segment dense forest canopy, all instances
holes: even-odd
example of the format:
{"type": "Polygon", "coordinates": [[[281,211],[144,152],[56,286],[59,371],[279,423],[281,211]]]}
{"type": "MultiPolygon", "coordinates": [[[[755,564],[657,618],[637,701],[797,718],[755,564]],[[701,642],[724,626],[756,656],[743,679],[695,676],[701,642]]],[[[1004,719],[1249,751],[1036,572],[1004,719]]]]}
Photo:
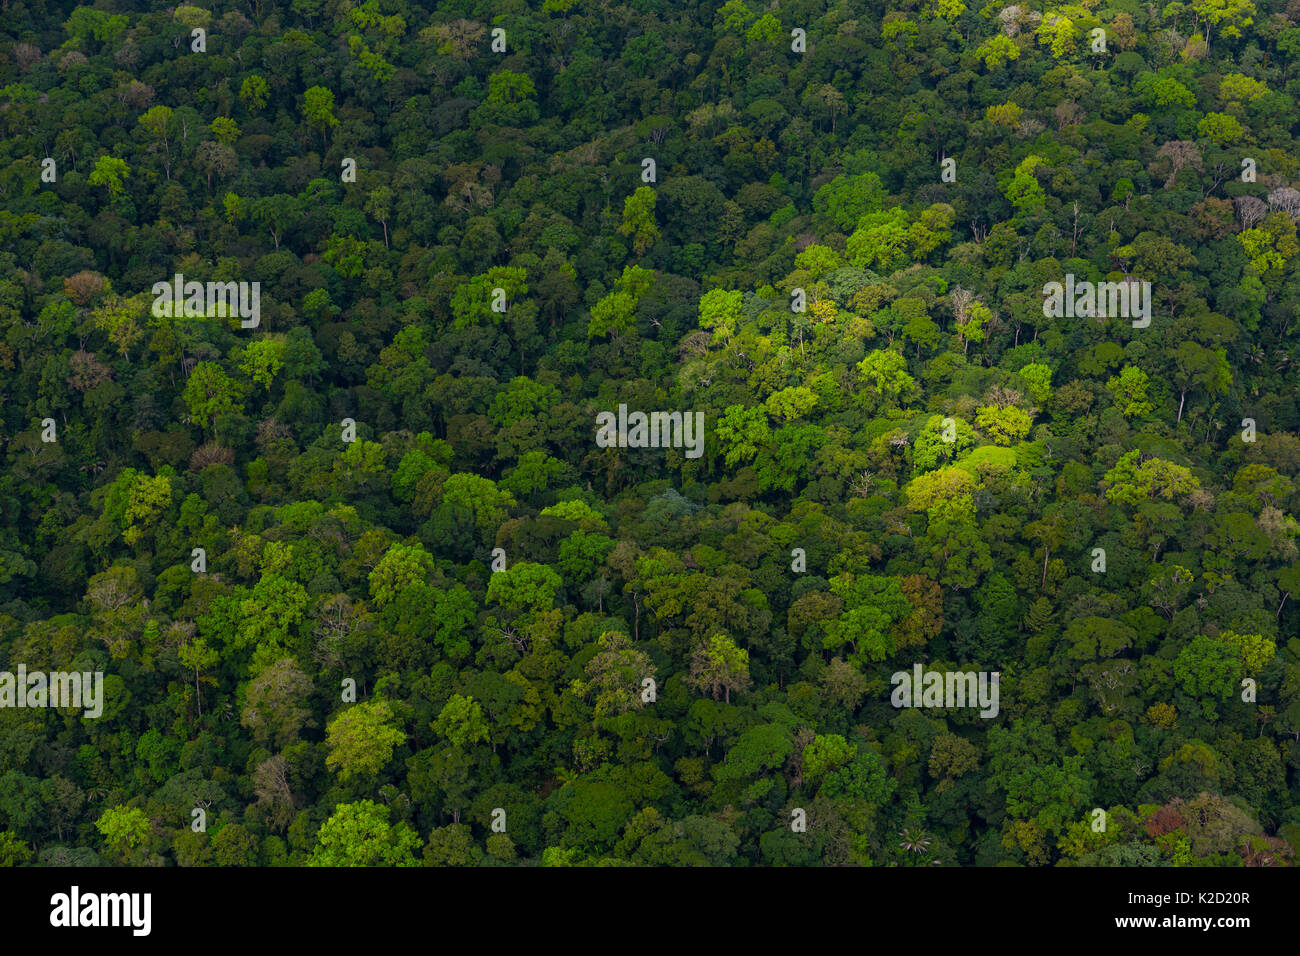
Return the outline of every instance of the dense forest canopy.
{"type": "Polygon", "coordinates": [[[1300,455],[1296,310],[1300,300],[1300,0],[966,4],[959,0],[801,2],[268,0],[187,5],[0,1],[0,668],[103,674],[101,715],[69,707],[0,707],[0,860],[9,864],[290,865],[1288,865],[1300,843],[1300,455]],[[998,706],[898,706],[895,676],[924,672],[997,676],[998,706]],[[1045,307],[1053,282],[1070,290],[1068,308],[1045,307]]]}

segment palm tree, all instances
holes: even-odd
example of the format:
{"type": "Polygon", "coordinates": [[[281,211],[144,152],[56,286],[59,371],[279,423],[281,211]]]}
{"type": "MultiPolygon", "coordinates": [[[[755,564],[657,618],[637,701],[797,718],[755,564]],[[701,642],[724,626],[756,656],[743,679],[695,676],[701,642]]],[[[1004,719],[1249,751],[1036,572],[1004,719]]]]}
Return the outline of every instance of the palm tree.
{"type": "Polygon", "coordinates": [[[931,837],[922,831],[905,828],[900,833],[900,847],[906,851],[920,854],[927,851],[931,842],[931,837]]]}

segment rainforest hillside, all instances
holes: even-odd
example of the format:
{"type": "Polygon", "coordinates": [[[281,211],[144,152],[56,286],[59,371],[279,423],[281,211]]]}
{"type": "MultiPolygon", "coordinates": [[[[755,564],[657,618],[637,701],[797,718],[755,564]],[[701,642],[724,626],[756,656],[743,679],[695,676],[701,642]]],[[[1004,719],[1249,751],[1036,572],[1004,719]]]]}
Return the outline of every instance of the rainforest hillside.
{"type": "Polygon", "coordinates": [[[102,675],[102,713],[0,696],[0,862],[15,865],[281,866],[286,865],[1290,865],[1300,842],[1300,329],[1300,0],[934,2],[245,0],[207,4],[0,2],[0,669],[102,675]],[[921,668],[996,692],[996,706],[898,693],[921,668]]]}

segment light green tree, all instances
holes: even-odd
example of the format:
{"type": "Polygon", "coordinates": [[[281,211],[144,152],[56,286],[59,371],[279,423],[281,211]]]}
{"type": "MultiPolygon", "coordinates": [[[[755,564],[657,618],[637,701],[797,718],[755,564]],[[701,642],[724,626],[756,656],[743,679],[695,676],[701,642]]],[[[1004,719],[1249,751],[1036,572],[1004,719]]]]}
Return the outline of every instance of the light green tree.
{"type": "Polygon", "coordinates": [[[407,824],[401,821],[394,825],[389,823],[390,809],[367,799],[353,803],[339,804],[317,833],[317,845],[306,862],[309,867],[341,867],[386,866],[411,867],[420,865],[415,855],[421,844],[418,834],[407,824]]]}
{"type": "Polygon", "coordinates": [[[713,332],[714,341],[728,342],[735,336],[740,319],[743,296],[741,292],[721,289],[713,289],[703,295],[698,306],[700,327],[713,332]]]}
{"type": "Polygon", "coordinates": [[[110,851],[125,862],[136,858],[148,840],[151,829],[151,823],[147,814],[139,808],[123,806],[107,808],[96,821],[95,827],[103,837],[110,851]]]}
{"type": "Polygon", "coordinates": [[[1190,7],[1204,29],[1205,42],[1208,49],[1213,28],[1218,28],[1222,36],[1234,39],[1240,38],[1244,28],[1252,25],[1257,11],[1255,3],[1250,0],[1192,0],[1190,7]]]}
{"type": "Polygon", "coordinates": [[[104,186],[108,189],[110,196],[115,199],[124,191],[123,181],[130,175],[130,169],[125,161],[115,157],[106,155],[98,157],[95,166],[87,180],[91,185],[104,186]]]}
{"type": "Polygon", "coordinates": [[[620,234],[631,238],[634,252],[637,256],[643,256],[659,240],[660,235],[655,218],[656,195],[653,189],[648,186],[641,186],[624,201],[623,220],[619,228],[620,234]]]}
{"type": "Polygon", "coordinates": [[[560,577],[549,565],[525,561],[520,561],[505,570],[491,575],[487,593],[487,601],[513,613],[526,613],[551,609],[562,583],[560,577]]]}
{"type": "Polygon", "coordinates": [[[915,388],[915,381],[906,369],[906,362],[900,354],[891,350],[872,350],[857,366],[865,387],[864,391],[867,396],[879,403],[889,405],[898,401],[915,388]]]}
{"type": "Polygon", "coordinates": [[[1142,461],[1139,450],[1133,450],[1122,456],[1104,476],[1103,482],[1108,500],[1135,506],[1155,498],[1162,498],[1167,500],[1183,498],[1199,487],[1199,483],[1188,468],[1154,457],[1142,461]]]}
{"type": "Polygon", "coordinates": [[[434,732],[447,739],[456,747],[463,750],[476,743],[488,740],[490,733],[489,727],[479,703],[471,697],[453,694],[431,725],[434,732]]]}
{"type": "Polygon", "coordinates": [[[1020,55],[1020,50],[1013,40],[1003,34],[999,33],[977,46],[974,56],[983,61],[987,69],[992,70],[999,68],[1008,61],[1018,59],[1020,55]]]}
{"type": "Polygon", "coordinates": [[[240,363],[240,369],[254,381],[269,390],[276,375],[282,370],[287,349],[287,338],[281,334],[259,339],[249,343],[245,348],[240,363]]]}
{"type": "Polygon", "coordinates": [[[240,88],[240,99],[249,111],[259,111],[266,106],[269,96],[269,86],[265,79],[257,74],[250,74],[242,82],[240,88]]]}
{"type": "Polygon", "coordinates": [[[782,423],[792,421],[808,414],[817,405],[817,394],[810,389],[800,386],[793,386],[774,393],[766,399],[765,406],[768,414],[776,421],[782,423]]]}
{"type": "Polygon", "coordinates": [[[1209,112],[1197,123],[1197,132],[1199,136],[1209,139],[1220,147],[1227,147],[1240,140],[1244,133],[1244,129],[1239,121],[1231,115],[1215,112],[1209,112]]]}
{"type": "Polygon", "coordinates": [[[1138,417],[1150,413],[1154,407],[1150,402],[1146,401],[1149,379],[1145,372],[1135,366],[1125,366],[1118,376],[1111,377],[1106,384],[1122,414],[1128,418],[1138,417]]]}
{"type": "Polygon", "coordinates": [[[209,128],[217,142],[227,145],[233,145],[240,135],[241,131],[237,123],[230,117],[218,116],[210,123],[209,128]]]}
{"type": "Polygon", "coordinates": [[[771,435],[766,413],[763,408],[747,408],[741,405],[733,405],[727,407],[715,426],[715,433],[725,448],[724,461],[729,468],[741,463],[751,461],[770,441],[771,435]]]}
{"type": "Polygon", "coordinates": [[[434,559],[419,542],[411,545],[396,544],[388,549],[368,577],[371,597],[377,608],[381,608],[393,600],[408,586],[425,581],[436,565],[434,559]]]}
{"type": "Polygon", "coordinates": [[[227,375],[219,364],[212,362],[199,362],[191,372],[182,394],[191,414],[192,421],[206,430],[211,430],[218,416],[230,413],[242,413],[244,407],[241,401],[243,389],[239,382],[227,375]]]}
{"type": "Polygon", "coordinates": [[[103,302],[93,310],[92,319],[96,328],[106,333],[123,358],[129,358],[132,346],[142,338],[147,330],[147,324],[141,321],[149,307],[149,297],[144,293],[128,298],[123,298],[113,294],[108,295],[103,302]]]}
{"type": "Polygon", "coordinates": [[[379,698],[354,705],[338,713],[329,723],[326,730],[326,768],[337,771],[340,781],[347,782],[352,780],[372,778],[389,763],[396,747],[405,743],[406,735],[396,724],[396,719],[388,701],[379,698]]]}
{"type": "Polygon", "coordinates": [[[1052,373],[1050,366],[1039,363],[1031,363],[1022,367],[1016,374],[1024,384],[1034,402],[1040,407],[1046,404],[1052,393],[1051,385],[1052,373]]]}
{"type": "Polygon", "coordinates": [[[302,111],[305,120],[313,127],[321,132],[323,146],[325,142],[325,135],[330,128],[339,125],[339,121],[334,115],[335,96],[329,89],[319,86],[313,86],[305,91],[302,111]]]}
{"type": "Polygon", "coordinates": [[[1013,405],[1002,406],[990,405],[978,407],[976,417],[976,425],[990,435],[996,444],[1006,446],[1022,440],[1028,435],[1032,425],[1032,417],[1023,410],[1013,405]]]}
{"type": "Polygon", "coordinates": [[[913,443],[912,465],[917,473],[928,471],[955,460],[977,440],[974,430],[964,419],[953,416],[933,415],[928,419],[913,443]]]}
{"type": "Polygon", "coordinates": [[[1045,207],[1046,195],[1035,175],[1035,171],[1038,167],[1047,165],[1043,157],[1036,155],[1029,155],[1016,166],[1012,179],[1004,189],[1004,194],[1022,215],[1028,215],[1041,210],[1045,207]]]}
{"type": "Polygon", "coordinates": [[[166,178],[170,179],[170,129],[174,114],[171,108],[160,104],[152,107],[140,116],[137,122],[140,128],[144,130],[152,141],[151,149],[161,148],[164,154],[164,166],[166,178]]]}

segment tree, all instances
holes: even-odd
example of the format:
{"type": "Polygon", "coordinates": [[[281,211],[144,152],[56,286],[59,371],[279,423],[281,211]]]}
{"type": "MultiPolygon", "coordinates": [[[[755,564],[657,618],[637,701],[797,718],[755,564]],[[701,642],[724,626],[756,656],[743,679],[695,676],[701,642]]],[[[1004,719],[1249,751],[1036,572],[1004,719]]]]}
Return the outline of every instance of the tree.
{"type": "Polygon", "coordinates": [[[617,631],[606,631],[598,639],[599,652],[589,660],[584,668],[584,680],[574,682],[573,691],[585,699],[592,699],[593,715],[596,719],[641,710],[645,705],[643,680],[654,678],[656,670],[648,655],[634,647],[627,635],[617,631]]]}
{"type": "Polygon", "coordinates": [[[847,238],[846,249],[850,262],[855,266],[869,268],[878,267],[882,272],[891,273],[903,266],[909,260],[915,261],[923,258],[948,240],[954,217],[953,206],[941,203],[927,208],[913,222],[904,210],[898,207],[862,215],[858,222],[858,228],[847,238]]]}
{"type": "Polygon", "coordinates": [[[1252,0],[1192,0],[1191,9],[1204,28],[1205,44],[1210,45],[1212,28],[1219,27],[1221,35],[1230,38],[1241,38],[1243,28],[1253,25],[1256,7],[1252,0]]]}
{"type": "Polygon", "coordinates": [[[539,116],[538,106],[532,99],[537,93],[531,77],[505,69],[488,77],[488,93],[483,105],[475,113],[475,122],[524,127],[535,122],[539,116]]]}
{"type": "Polygon", "coordinates": [[[16,867],[30,862],[33,856],[32,850],[16,835],[4,830],[0,835],[0,867],[16,867]]]}
{"type": "Polygon", "coordinates": [[[1236,118],[1228,114],[1211,112],[1197,123],[1197,135],[1210,140],[1216,145],[1222,147],[1227,147],[1238,141],[1244,135],[1244,129],[1236,118]]]}
{"type": "Polygon", "coordinates": [[[481,530],[493,529],[504,521],[509,509],[516,504],[512,495],[502,490],[491,480],[475,474],[452,474],[443,484],[443,501],[465,508],[473,514],[476,522],[481,530]]]}
{"type": "Polygon", "coordinates": [[[979,762],[979,750],[967,739],[952,733],[945,733],[936,737],[932,745],[928,765],[929,774],[938,781],[935,790],[940,793],[952,788],[956,782],[956,778],[977,769],[979,762]]]}
{"type": "Polygon", "coordinates": [[[1032,417],[1023,410],[1013,405],[1001,406],[983,406],[978,408],[975,421],[977,425],[988,433],[997,445],[1010,445],[1025,438],[1031,429],[1032,417]]]}
{"type": "Polygon", "coordinates": [[[1049,367],[1040,363],[1031,363],[1022,367],[1017,373],[1018,379],[1026,385],[1030,395],[1036,403],[1041,406],[1046,404],[1051,396],[1051,379],[1052,373],[1049,367]]]}
{"type": "Polygon", "coordinates": [[[722,634],[716,634],[698,645],[691,658],[690,673],[686,680],[690,686],[701,692],[709,691],[716,701],[720,695],[729,704],[731,691],[746,691],[751,685],[749,673],[749,654],[744,649],[737,647],[732,639],[722,634]]]}
{"type": "Polygon", "coordinates": [[[170,128],[173,118],[173,110],[169,107],[162,105],[152,107],[140,116],[137,122],[141,129],[145,131],[152,141],[152,148],[161,147],[164,154],[164,167],[166,178],[170,179],[171,158],[170,153],[170,128]]]}
{"type": "Polygon", "coordinates": [[[765,411],[761,408],[749,408],[739,405],[728,406],[715,427],[716,435],[724,447],[724,461],[728,467],[751,460],[769,443],[771,436],[765,411]]]}
{"type": "Polygon", "coordinates": [[[502,321],[502,313],[493,309],[494,301],[497,297],[496,289],[502,290],[506,300],[508,316],[511,310],[518,311],[526,304],[522,301],[528,293],[527,270],[516,267],[494,266],[466,283],[461,284],[452,295],[451,304],[455,326],[459,329],[486,323],[494,325],[502,321]]]}
{"type": "Polygon", "coordinates": [[[448,739],[455,747],[464,750],[474,743],[487,740],[489,736],[489,729],[480,706],[473,698],[455,694],[450,699],[432,724],[434,732],[448,739]]]}
{"type": "Polygon", "coordinates": [[[1046,203],[1046,194],[1038,182],[1036,169],[1048,165],[1042,156],[1029,155],[1015,169],[1014,174],[1004,190],[1005,196],[1016,208],[1021,216],[1028,216],[1042,210],[1046,203]]]}
{"type": "Polygon", "coordinates": [[[1139,417],[1150,413],[1155,407],[1146,400],[1149,380],[1145,372],[1135,366],[1125,365],[1118,376],[1110,377],[1105,386],[1112,394],[1117,405],[1126,418],[1139,417]]]}
{"type": "Polygon", "coordinates": [[[865,388],[865,394],[879,403],[887,404],[898,401],[915,387],[915,381],[906,369],[906,362],[897,352],[886,350],[872,350],[857,366],[865,388]]]}
{"type": "Polygon", "coordinates": [[[912,610],[897,579],[879,576],[863,575],[856,578],[846,574],[836,577],[831,583],[832,591],[843,599],[845,609],[839,619],[827,625],[823,646],[865,666],[868,662],[880,662],[896,651],[899,625],[912,610]]]}
{"type": "Polygon", "coordinates": [[[917,473],[927,471],[954,460],[973,445],[976,439],[975,432],[967,422],[959,418],[935,415],[929,417],[913,442],[912,455],[913,467],[917,473]],[[951,424],[951,441],[949,441],[949,424],[951,424]]]}
{"type": "Polygon", "coordinates": [[[780,422],[790,421],[802,417],[810,412],[817,405],[817,394],[810,389],[803,387],[790,387],[770,395],[765,403],[766,410],[773,419],[780,422]]]}
{"type": "Polygon", "coordinates": [[[340,780],[344,782],[375,777],[391,760],[395,749],[406,742],[406,734],[396,726],[392,706],[385,699],[375,699],[351,706],[339,712],[328,724],[326,730],[326,744],[328,752],[325,763],[328,768],[337,771],[340,780]]]}
{"type": "Polygon", "coordinates": [[[106,333],[112,343],[118,347],[119,353],[123,358],[129,358],[131,347],[145,335],[147,329],[141,324],[140,319],[146,308],[146,299],[142,296],[123,298],[110,294],[93,310],[92,317],[95,326],[106,333]]]}
{"type": "Polygon", "coordinates": [[[322,145],[326,144],[325,133],[331,128],[340,124],[334,114],[335,100],[333,92],[321,86],[313,86],[305,91],[302,109],[303,116],[306,121],[322,133],[322,145]]]}
{"type": "Polygon", "coordinates": [[[818,188],[813,197],[813,210],[827,217],[840,231],[848,231],[854,228],[864,214],[880,211],[885,193],[881,180],[875,173],[868,172],[858,175],[840,175],[818,188]]]}
{"type": "Polygon", "coordinates": [[[1185,168],[1196,170],[1202,169],[1202,156],[1200,151],[1194,143],[1182,140],[1166,142],[1157,153],[1157,158],[1166,161],[1169,167],[1164,186],[1166,190],[1173,185],[1180,171],[1185,168]]]}
{"type": "Polygon", "coordinates": [[[915,357],[920,360],[922,348],[933,349],[938,345],[941,335],[940,328],[928,315],[923,312],[912,316],[905,322],[901,331],[904,338],[915,345],[915,357]]]}
{"type": "Polygon", "coordinates": [[[95,827],[103,837],[108,848],[113,855],[124,862],[130,862],[138,859],[150,835],[151,825],[148,815],[142,809],[126,806],[115,806],[105,810],[95,822],[95,827]]]}
{"type": "Polygon", "coordinates": [[[558,842],[567,847],[597,853],[611,847],[635,811],[635,806],[621,788],[608,782],[577,779],[566,783],[550,799],[556,816],[558,842]]]}
{"type": "Polygon", "coordinates": [[[821,793],[834,800],[856,800],[875,805],[884,804],[897,788],[898,782],[889,776],[884,760],[875,752],[857,745],[851,760],[825,773],[820,788],[821,793]]]}
{"type": "Polygon", "coordinates": [[[217,682],[211,677],[203,677],[203,673],[215,667],[220,662],[220,653],[214,648],[210,648],[204,638],[199,637],[181,644],[177,652],[178,659],[182,667],[193,672],[197,715],[202,718],[202,695],[201,684],[205,679],[210,685],[217,682]]]}
{"type": "Polygon", "coordinates": [[[826,774],[849,763],[856,754],[856,748],[846,742],[843,736],[837,734],[815,735],[811,742],[804,748],[802,756],[802,773],[805,780],[815,787],[826,774]]]}
{"type": "Polygon", "coordinates": [[[654,190],[648,186],[641,186],[624,201],[623,220],[618,232],[632,239],[634,253],[638,256],[643,256],[659,239],[660,234],[655,219],[656,196],[654,190]]]}
{"type": "Polygon", "coordinates": [[[572,582],[588,580],[603,570],[606,559],[615,546],[615,541],[603,534],[586,532],[578,529],[560,544],[558,555],[558,564],[564,578],[572,582]]]}
{"type": "Polygon", "coordinates": [[[208,190],[212,185],[212,178],[214,174],[219,178],[228,178],[238,170],[238,156],[229,145],[213,141],[208,141],[199,144],[195,154],[195,164],[206,174],[208,190]]]}
{"type": "Polygon", "coordinates": [[[1274,657],[1276,646],[1275,642],[1259,634],[1240,634],[1233,631],[1224,631],[1219,634],[1218,638],[1236,647],[1242,658],[1245,670],[1248,675],[1256,676],[1274,657]]]}
{"type": "Polygon", "coordinates": [[[95,167],[88,177],[88,181],[91,185],[107,187],[111,198],[115,199],[123,193],[124,189],[123,181],[130,176],[130,170],[126,162],[119,158],[106,155],[99,157],[96,161],[95,167]]]}
{"type": "Polygon", "coordinates": [[[191,421],[210,432],[221,415],[242,413],[245,407],[242,403],[243,389],[239,382],[227,375],[219,364],[212,362],[198,362],[187,380],[183,395],[191,414],[191,421]]]}
{"type": "Polygon", "coordinates": [[[406,867],[419,865],[414,855],[421,843],[418,835],[404,822],[389,824],[390,809],[368,800],[339,804],[317,833],[317,844],[307,861],[307,866],[320,867],[396,866],[406,867]]]}
{"type": "Polygon", "coordinates": [[[1183,499],[1199,488],[1199,483],[1187,468],[1155,457],[1146,457],[1136,449],[1121,456],[1114,467],[1107,471],[1102,482],[1108,500],[1135,506],[1154,497],[1169,500],[1183,499]]]}
{"type": "Polygon", "coordinates": [[[381,608],[396,598],[405,588],[424,581],[434,568],[434,560],[419,543],[411,545],[396,544],[389,548],[369,576],[370,594],[377,607],[381,608]]]}
{"type": "Polygon", "coordinates": [[[913,510],[927,512],[932,519],[945,518],[972,519],[974,515],[973,495],[975,490],[975,479],[967,470],[954,467],[945,467],[915,477],[904,489],[908,505],[913,510]]]}
{"type": "Polygon", "coordinates": [[[636,311],[641,299],[650,288],[655,273],[637,266],[626,266],[622,275],[615,283],[613,290],[602,298],[592,307],[588,330],[588,338],[603,336],[612,332],[627,332],[632,330],[636,311]]]}
{"type": "Polygon", "coordinates": [[[1013,818],[1029,823],[1043,833],[1059,834],[1082,813],[1092,795],[1094,780],[1084,767],[1082,755],[1060,757],[1053,736],[1047,726],[1036,720],[1020,719],[1007,728],[993,726],[988,733],[990,775],[988,786],[991,791],[1005,791],[1007,814],[1013,818]]]}
{"type": "Polygon", "coordinates": [[[272,336],[250,342],[245,348],[240,364],[240,369],[256,383],[260,384],[269,391],[275,378],[283,368],[287,347],[287,339],[283,336],[272,336]]]}
{"type": "Polygon", "coordinates": [[[1043,548],[1043,572],[1039,587],[1046,587],[1049,557],[1051,552],[1060,547],[1069,539],[1073,529],[1077,528],[1077,524],[1065,510],[1054,505],[1046,509],[1041,520],[1027,524],[1025,528],[1027,536],[1040,542],[1043,548]]]}
{"type": "Polygon", "coordinates": [[[295,739],[311,717],[310,709],[302,706],[302,702],[309,699],[313,688],[312,681],[297,665],[293,658],[286,656],[261,672],[249,684],[241,717],[241,725],[249,728],[257,740],[266,742],[281,750],[295,739]]]}
{"type": "Polygon", "coordinates": [[[266,230],[273,240],[275,248],[279,249],[281,238],[290,226],[294,225],[302,218],[303,204],[295,197],[282,194],[276,194],[256,199],[252,206],[252,218],[266,230]]]}
{"type": "Polygon", "coordinates": [[[392,214],[394,199],[392,188],[382,184],[374,187],[370,192],[366,201],[365,209],[368,214],[381,223],[383,229],[385,248],[389,248],[388,222],[392,214]]]}
{"type": "Polygon", "coordinates": [[[963,355],[966,354],[970,341],[982,341],[985,334],[985,326],[992,321],[993,316],[990,310],[976,299],[972,292],[957,285],[951,295],[955,324],[963,345],[963,355]]]}
{"type": "Polygon", "coordinates": [[[976,57],[991,71],[1001,67],[1010,60],[1018,59],[1020,55],[1020,50],[1010,38],[1002,34],[997,34],[980,44],[975,51],[976,57]]]}
{"type": "Polygon", "coordinates": [[[1173,665],[1173,674],[1181,689],[1190,701],[1199,702],[1202,715],[1208,720],[1215,720],[1218,716],[1216,701],[1230,700],[1234,695],[1245,667],[1239,651],[1231,642],[1211,638],[1206,635],[1197,635],[1180,652],[1173,665]]]}
{"type": "Polygon", "coordinates": [[[259,111],[265,108],[268,101],[270,90],[269,86],[264,78],[257,74],[251,74],[242,79],[239,96],[246,108],[252,111],[259,111]]]}
{"type": "Polygon", "coordinates": [[[474,842],[469,826],[459,823],[452,824],[433,830],[423,852],[425,866],[476,866],[481,862],[482,852],[474,842]]]}
{"type": "Polygon", "coordinates": [[[520,561],[505,570],[492,575],[488,585],[487,601],[514,613],[545,610],[552,607],[562,582],[558,574],[549,566],[534,562],[520,561]]]}
{"type": "Polygon", "coordinates": [[[1187,568],[1175,564],[1158,566],[1150,578],[1147,586],[1152,606],[1164,611],[1171,621],[1194,579],[1193,575],[1187,568]]]}

